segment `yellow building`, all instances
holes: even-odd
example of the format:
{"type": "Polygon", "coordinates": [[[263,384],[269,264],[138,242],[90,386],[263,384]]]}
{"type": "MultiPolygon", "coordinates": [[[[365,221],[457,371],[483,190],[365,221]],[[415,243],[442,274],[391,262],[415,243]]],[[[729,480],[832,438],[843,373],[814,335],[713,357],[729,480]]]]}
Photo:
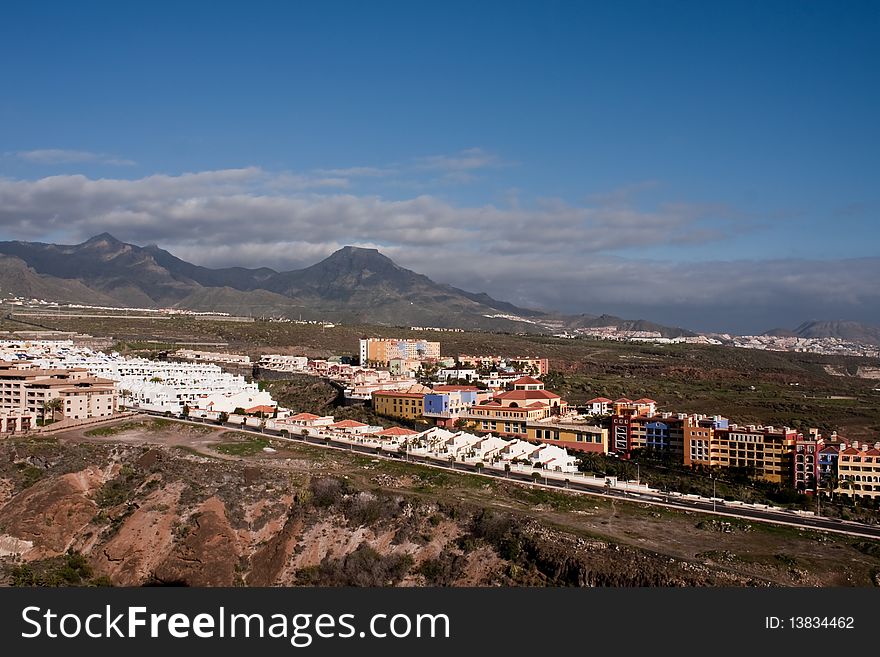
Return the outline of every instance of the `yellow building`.
{"type": "Polygon", "coordinates": [[[870,445],[854,441],[850,446],[841,445],[837,463],[839,484],[834,493],[865,499],[875,499],[880,498],[880,443],[870,445]]]}
{"type": "Polygon", "coordinates": [[[576,451],[604,454],[608,453],[608,441],[609,433],[607,428],[597,426],[571,420],[560,419],[552,422],[545,421],[528,423],[526,427],[528,440],[535,442],[543,442],[576,451]]]}
{"type": "Polygon", "coordinates": [[[798,433],[793,429],[756,426],[739,426],[732,423],[727,429],[715,429],[710,445],[709,461],[722,467],[753,469],[756,477],[775,483],[789,482],[793,456],[798,433]]]}
{"type": "Polygon", "coordinates": [[[377,391],[372,393],[373,405],[376,413],[389,417],[410,420],[423,420],[424,408],[424,396],[432,391],[429,387],[423,386],[413,386],[405,390],[399,390],[377,391]]]}

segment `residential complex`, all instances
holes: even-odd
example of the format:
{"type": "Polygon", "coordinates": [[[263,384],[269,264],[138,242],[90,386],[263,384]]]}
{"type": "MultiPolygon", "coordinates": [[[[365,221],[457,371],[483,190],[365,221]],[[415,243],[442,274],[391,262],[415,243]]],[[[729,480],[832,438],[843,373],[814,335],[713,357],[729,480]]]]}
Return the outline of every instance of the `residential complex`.
{"type": "Polygon", "coordinates": [[[460,355],[457,362],[462,366],[467,367],[488,369],[509,368],[516,368],[520,371],[528,373],[538,377],[545,375],[549,372],[549,359],[529,356],[507,357],[496,355],[486,355],[482,356],[472,355],[460,355]]]}
{"type": "Polygon", "coordinates": [[[260,406],[277,406],[268,392],[260,391],[256,383],[248,383],[243,376],[226,372],[219,366],[213,363],[156,361],[142,358],[124,358],[117,355],[98,354],[64,357],[64,362],[77,363],[93,374],[113,379],[123,397],[123,403],[132,407],[178,414],[185,408],[232,412],[237,408],[248,409],[260,406]]]}
{"type": "Polygon", "coordinates": [[[174,352],[173,356],[180,359],[196,361],[241,365],[250,365],[251,361],[250,357],[246,355],[228,353],[224,352],[214,352],[184,349],[174,352]]]}
{"type": "Polygon", "coordinates": [[[360,365],[367,365],[388,366],[392,359],[408,360],[413,359],[417,360],[440,359],[440,342],[417,339],[371,338],[360,339],[359,347],[360,365]]]}
{"type": "Polygon", "coordinates": [[[880,443],[867,444],[854,441],[850,444],[845,443],[840,446],[837,477],[838,486],[835,492],[873,500],[880,497],[880,443]]]}
{"type": "Polygon", "coordinates": [[[478,430],[496,433],[500,435],[525,438],[527,434],[527,423],[544,419],[552,415],[562,415],[568,406],[560,396],[544,389],[544,384],[538,379],[526,376],[513,381],[512,390],[495,394],[492,398],[474,406],[463,417],[476,426],[478,430]]]}
{"type": "Polygon", "coordinates": [[[432,392],[430,388],[419,385],[415,385],[403,390],[376,391],[372,395],[374,407],[377,413],[390,417],[407,420],[420,420],[424,414],[424,399],[427,394],[432,392]]]}
{"type": "Polygon", "coordinates": [[[0,362],[0,412],[22,412],[43,419],[85,419],[111,416],[117,409],[117,394],[113,380],[93,376],[85,368],[65,369],[45,369],[20,363],[0,362]],[[56,398],[58,406],[53,409],[56,398]]]}

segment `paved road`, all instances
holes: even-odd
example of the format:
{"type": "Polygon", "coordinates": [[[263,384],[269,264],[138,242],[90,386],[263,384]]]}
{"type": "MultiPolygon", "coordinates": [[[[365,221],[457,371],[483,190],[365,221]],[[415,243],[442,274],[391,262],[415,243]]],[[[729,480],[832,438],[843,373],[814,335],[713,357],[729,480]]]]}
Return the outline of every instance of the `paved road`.
{"type": "MultiPolygon", "coordinates": [[[[447,460],[412,454],[407,455],[386,451],[374,446],[354,444],[326,437],[306,436],[290,434],[285,438],[277,430],[244,428],[239,424],[225,423],[225,428],[320,446],[362,453],[393,460],[402,460],[442,469],[474,473],[484,476],[521,482],[534,486],[555,489],[562,489],[610,498],[682,510],[824,531],[880,540],[880,525],[872,525],[817,516],[802,516],[792,511],[781,511],[729,505],[722,502],[713,502],[653,493],[635,493],[575,480],[560,480],[545,476],[536,482],[531,474],[513,471],[505,472],[491,468],[479,468],[475,465],[464,463],[451,463],[447,460]]],[[[216,422],[201,419],[183,420],[176,418],[167,418],[180,422],[218,426],[216,422]]],[[[141,411],[151,415],[167,417],[160,413],[141,411]]]]}

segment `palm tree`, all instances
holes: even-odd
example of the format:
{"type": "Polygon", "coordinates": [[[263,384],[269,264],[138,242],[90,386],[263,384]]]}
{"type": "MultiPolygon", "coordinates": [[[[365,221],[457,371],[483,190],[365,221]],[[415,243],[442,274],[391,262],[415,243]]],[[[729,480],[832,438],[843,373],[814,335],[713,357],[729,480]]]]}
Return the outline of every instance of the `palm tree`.
{"type": "Polygon", "coordinates": [[[63,409],[63,398],[58,397],[43,401],[42,407],[42,420],[45,425],[45,421],[46,411],[51,411],[52,415],[52,422],[55,423],[56,412],[63,409]]]}
{"type": "Polygon", "coordinates": [[[825,480],[826,489],[829,495],[829,499],[833,501],[833,496],[835,491],[840,487],[840,482],[837,476],[829,475],[825,480]]]}
{"type": "Polygon", "coordinates": [[[127,389],[123,389],[118,392],[119,393],[123,401],[123,406],[127,406],[126,401],[126,400],[131,399],[132,395],[132,391],[127,389]]]}

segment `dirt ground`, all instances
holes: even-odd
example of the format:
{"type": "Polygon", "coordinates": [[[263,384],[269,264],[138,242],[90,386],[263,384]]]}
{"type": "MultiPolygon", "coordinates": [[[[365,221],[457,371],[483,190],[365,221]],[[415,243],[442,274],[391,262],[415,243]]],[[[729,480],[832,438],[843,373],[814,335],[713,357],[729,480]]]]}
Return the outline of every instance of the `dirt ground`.
{"type": "MultiPolygon", "coordinates": [[[[466,502],[507,511],[537,519],[552,527],[586,539],[608,541],[699,565],[722,568],[727,572],[774,583],[805,586],[866,585],[875,580],[880,569],[880,560],[853,547],[853,540],[818,532],[719,518],[584,495],[544,490],[470,475],[436,471],[425,467],[319,447],[272,440],[273,454],[261,451],[253,456],[228,455],[217,451],[216,444],[252,440],[252,436],[218,428],[163,422],[160,426],[149,420],[141,423],[121,422],[117,431],[108,430],[105,435],[89,435],[89,431],[72,431],[58,438],[66,444],[90,443],[139,446],[153,445],[172,450],[181,458],[199,461],[235,461],[245,468],[269,469],[304,476],[337,476],[347,478],[355,487],[399,492],[431,501],[466,502]]],[[[316,564],[323,555],[350,552],[364,537],[336,530],[330,522],[310,528],[305,538],[306,548],[286,567],[293,569],[316,564]]],[[[376,545],[388,545],[389,537],[376,537],[376,545]]],[[[456,532],[448,526],[449,539],[456,532]]],[[[439,553],[439,543],[430,549],[439,553]]]]}

